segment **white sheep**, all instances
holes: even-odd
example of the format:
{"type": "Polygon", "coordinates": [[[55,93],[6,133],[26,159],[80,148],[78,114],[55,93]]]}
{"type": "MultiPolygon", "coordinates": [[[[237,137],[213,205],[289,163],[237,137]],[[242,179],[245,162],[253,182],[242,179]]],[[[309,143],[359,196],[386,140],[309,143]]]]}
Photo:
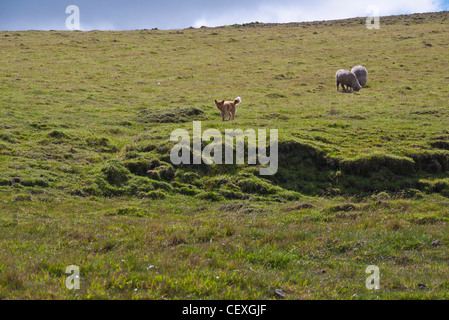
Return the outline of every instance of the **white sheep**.
{"type": "Polygon", "coordinates": [[[350,92],[352,93],[353,88],[355,92],[359,91],[362,88],[359,83],[356,76],[353,72],[347,70],[341,69],[336,74],[337,87],[337,91],[339,91],[339,85],[341,85],[344,92],[348,92],[348,88],[351,88],[350,92]]]}
{"type": "Polygon", "coordinates": [[[360,66],[356,66],[350,71],[353,72],[355,74],[358,80],[360,85],[364,88],[367,83],[368,72],[367,69],[365,67],[358,65],[360,66]]]}

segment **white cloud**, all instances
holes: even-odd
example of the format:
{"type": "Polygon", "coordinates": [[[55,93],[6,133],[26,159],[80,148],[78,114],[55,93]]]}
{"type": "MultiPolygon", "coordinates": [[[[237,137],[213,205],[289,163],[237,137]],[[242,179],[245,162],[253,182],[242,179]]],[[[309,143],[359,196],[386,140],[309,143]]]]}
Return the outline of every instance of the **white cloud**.
{"type": "Polygon", "coordinates": [[[439,11],[443,10],[443,1],[441,0],[345,0],[336,1],[323,0],[316,0],[303,3],[277,4],[268,3],[262,4],[254,9],[248,8],[242,5],[241,9],[232,9],[219,15],[215,12],[210,14],[206,13],[200,18],[195,21],[193,27],[207,26],[211,27],[227,25],[247,23],[256,21],[270,23],[280,23],[295,22],[328,20],[367,16],[367,8],[374,5],[378,7],[381,16],[391,15],[439,11]]]}
{"type": "Polygon", "coordinates": [[[103,31],[112,31],[119,30],[115,25],[109,22],[104,21],[96,22],[92,24],[83,24],[81,19],[81,24],[80,26],[82,31],[102,30],[103,31]]]}

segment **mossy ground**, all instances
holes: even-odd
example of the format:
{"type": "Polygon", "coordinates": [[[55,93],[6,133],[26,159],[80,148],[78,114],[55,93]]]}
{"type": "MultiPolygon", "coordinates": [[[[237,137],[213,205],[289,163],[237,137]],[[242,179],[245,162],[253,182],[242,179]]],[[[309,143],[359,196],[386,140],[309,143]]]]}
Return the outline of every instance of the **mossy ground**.
{"type": "Polygon", "coordinates": [[[0,32],[2,58],[0,66],[0,298],[129,299],[274,299],[276,289],[283,289],[288,299],[413,298],[447,298],[449,191],[449,129],[447,57],[448,12],[383,18],[380,30],[367,30],[363,19],[282,25],[252,25],[167,31],[151,30],[120,32],[0,32]],[[277,175],[263,179],[254,166],[173,166],[170,161],[170,133],[177,128],[192,130],[192,121],[202,121],[203,129],[279,129],[279,167],[277,175]],[[355,94],[336,93],[335,71],[359,64],[365,65],[370,72],[368,87],[355,94]],[[235,121],[223,123],[212,101],[238,97],[244,98],[235,121]],[[381,268],[381,291],[371,292],[365,288],[365,267],[374,264],[381,268]],[[81,267],[81,291],[65,290],[65,267],[73,264],[81,267]]]}

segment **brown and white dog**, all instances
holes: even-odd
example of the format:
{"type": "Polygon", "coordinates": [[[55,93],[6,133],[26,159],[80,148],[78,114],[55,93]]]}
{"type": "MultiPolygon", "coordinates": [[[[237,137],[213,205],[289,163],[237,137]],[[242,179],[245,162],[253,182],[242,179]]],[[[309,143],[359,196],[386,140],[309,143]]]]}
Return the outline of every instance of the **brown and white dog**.
{"type": "Polygon", "coordinates": [[[238,97],[233,101],[227,101],[223,100],[219,101],[215,100],[215,103],[217,107],[220,111],[223,122],[224,121],[228,118],[228,120],[234,120],[235,118],[236,110],[236,106],[242,103],[242,98],[238,97]]]}

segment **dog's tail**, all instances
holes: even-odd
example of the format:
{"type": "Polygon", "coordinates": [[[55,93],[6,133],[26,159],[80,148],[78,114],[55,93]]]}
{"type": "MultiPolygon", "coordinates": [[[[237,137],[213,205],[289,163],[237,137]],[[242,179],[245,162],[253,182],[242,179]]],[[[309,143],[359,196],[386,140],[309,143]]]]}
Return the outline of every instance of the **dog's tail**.
{"type": "Polygon", "coordinates": [[[234,101],[236,105],[237,105],[243,102],[241,98],[242,97],[237,97],[234,101]]]}

